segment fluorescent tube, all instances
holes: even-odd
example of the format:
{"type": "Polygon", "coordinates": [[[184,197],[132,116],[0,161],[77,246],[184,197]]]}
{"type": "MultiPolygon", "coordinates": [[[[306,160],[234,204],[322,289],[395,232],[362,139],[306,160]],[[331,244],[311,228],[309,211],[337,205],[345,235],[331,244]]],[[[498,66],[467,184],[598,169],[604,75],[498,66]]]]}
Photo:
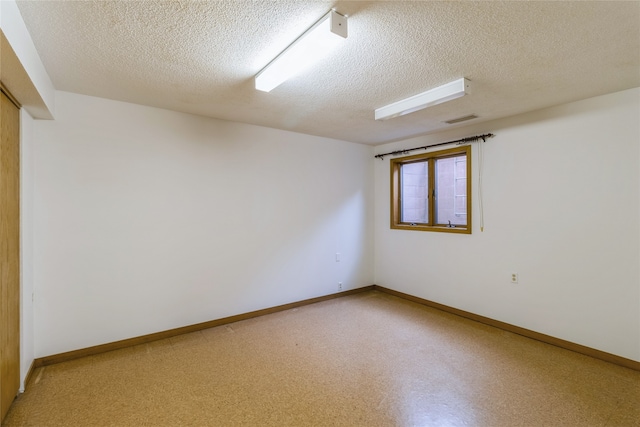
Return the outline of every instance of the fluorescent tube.
{"type": "Polygon", "coordinates": [[[331,10],[281,53],[255,76],[255,86],[257,90],[268,92],[322,58],[340,43],[347,35],[347,18],[332,10],[331,10]]]}

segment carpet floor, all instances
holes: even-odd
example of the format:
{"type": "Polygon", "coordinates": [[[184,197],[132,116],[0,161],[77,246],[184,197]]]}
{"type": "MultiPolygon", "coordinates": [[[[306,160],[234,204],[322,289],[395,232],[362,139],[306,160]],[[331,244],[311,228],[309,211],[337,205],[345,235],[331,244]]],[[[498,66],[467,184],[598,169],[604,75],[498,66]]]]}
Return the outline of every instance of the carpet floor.
{"type": "Polygon", "coordinates": [[[25,393],[17,397],[4,422],[3,426],[475,426],[640,426],[640,372],[565,350],[383,293],[369,291],[159,341],[39,368],[33,375],[25,393]]]}

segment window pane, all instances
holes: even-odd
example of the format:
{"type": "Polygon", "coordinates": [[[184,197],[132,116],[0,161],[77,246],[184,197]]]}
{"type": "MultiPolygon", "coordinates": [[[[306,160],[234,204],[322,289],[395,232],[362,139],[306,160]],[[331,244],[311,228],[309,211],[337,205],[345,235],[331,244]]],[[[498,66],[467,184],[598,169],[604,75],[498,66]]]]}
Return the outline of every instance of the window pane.
{"type": "Polygon", "coordinates": [[[412,223],[428,223],[429,219],[428,198],[428,162],[423,162],[411,163],[402,165],[400,177],[401,193],[401,222],[412,223]]]}
{"type": "Polygon", "coordinates": [[[441,224],[466,225],[467,221],[467,188],[466,165],[466,156],[459,156],[442,159],[437,159],[435,164],[436,182],[436,223],[441,224]]]}

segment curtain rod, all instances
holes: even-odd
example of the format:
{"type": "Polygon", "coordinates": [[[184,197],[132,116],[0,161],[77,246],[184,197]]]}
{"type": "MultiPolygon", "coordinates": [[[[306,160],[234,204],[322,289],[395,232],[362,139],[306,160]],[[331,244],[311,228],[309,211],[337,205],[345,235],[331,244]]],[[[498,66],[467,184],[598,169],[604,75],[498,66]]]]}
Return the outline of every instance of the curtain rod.
{"type": "Polygon", "coordinates": [[[439,143],[408,149],[399,150],[391,152],[375,155],[375,158],[379,158],[383,161],[384,156],[406,154],[412,151],[430,148],[433,147],[451,144],[457,143],[459,145],[474,142],[482,139],[483,142],[486,142],[486,139],[495,136],[491,133],[479,135],[464,138],[457,140],[439,143]]]}

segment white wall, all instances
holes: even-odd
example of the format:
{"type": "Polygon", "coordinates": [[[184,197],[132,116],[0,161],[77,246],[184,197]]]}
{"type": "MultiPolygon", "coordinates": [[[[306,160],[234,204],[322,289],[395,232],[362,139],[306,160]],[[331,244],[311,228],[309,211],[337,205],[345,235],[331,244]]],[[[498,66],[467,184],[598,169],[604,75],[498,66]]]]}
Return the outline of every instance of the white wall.
{"type": "Polygon", "coordinates": [[[36,357],[44,356],[156,332],[337,292],[339,280],[347,290],[373,284],[373,149],[368,146],[223,121],[62,92],[56,92],[56,120],[34,122],[34,233],[35,327],[36,357]],[[335,262],[335,252],[342,253],[342,262],[335,262]]]}
{"type": "Polygon", "coordinates": [[[473,235],[390,230],[389,225],[389,160],[375,161],[375,276],[376,284],[631,359],[640,361],[640,129],[640,89],[634,89],[429,136],[376,147],[376,154],[493,131],[496,136],[484,143],[483,193],[485,224],[484,233],[479,230],[477,144],[473,150],[473,235]],[[520,275],[516,286],[509,282],[512,271],[520,275]]]}
{"type": "Polygon", "coordinates": [[[21,391],[24,391],[24,381],[34,359],[34,310],[32,297],[34,288],[33,277],[33,153],[33,129],[34,119],[22,108],[20,119],[20,203],[21,231],[20,235],[21,283],[20,331],[21,391]]]}
{"type": "Polygon", "coordinates": [[[35,356],[40,357],[336,292],[339,280],[349,289],[374,283],[625,357],[640,361],[640,130],[638,126],[640,88],[523,115],[377,147],[377,153],[488,132],[497,136],[484,144],[484,233],[478,229],[477,145],[473,152],[474,218],[472,236],[389,230],[389,161],[372,160],[372,147],[221,121],[62,92],[57,92],[57,121],[33,121],[33,281],[35,285],[35,356]],[[510,284],[510,272],[519,272],[520,284],[510,284]],[[342,252],[342,262],[335,263],[335,252],[342,252]]]}

